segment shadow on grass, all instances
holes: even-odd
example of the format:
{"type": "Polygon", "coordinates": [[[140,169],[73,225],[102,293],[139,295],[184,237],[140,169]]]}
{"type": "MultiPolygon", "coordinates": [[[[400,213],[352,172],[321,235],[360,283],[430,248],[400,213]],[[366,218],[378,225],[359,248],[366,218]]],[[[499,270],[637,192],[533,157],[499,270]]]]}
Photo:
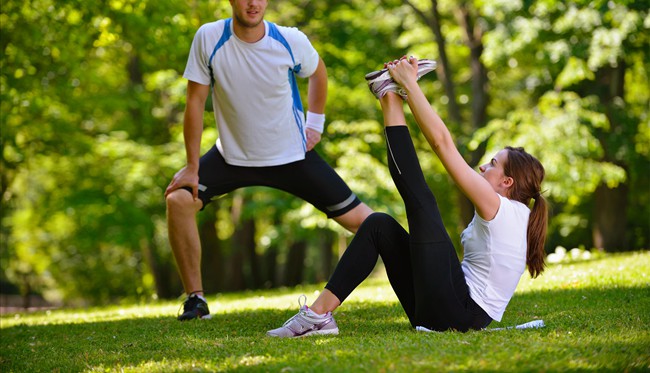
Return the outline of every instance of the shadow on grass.
{"type": "Polygon", "coordinates": [[[570,289],[518,294],[513,298],[502,323],[494,323],[489,327],[508,326],[536,319],[544,319],[548,327],[539,330],[454,333],[417,333],[412,330],[399,304],[346,302],[335,314],[342,335],[288,340],[265,337],[266,330],[280,326],[294,311],[266,309],[215,314],[211,320],[177,322],[174,317],[136,318],[114,321],[45,325],[18,325],[2,329],[0,361],[0,371],[6,372],[119,370],[123,368],[141,371],[293,370],[339,371],[410,370],[492,370],[506,368],[510,370],[539,370],[540,359],[561,363],[563,355],[579,368],[588,368],[593,364],[598,367],[617,370],[632,367],[648,368],[650,345],[648,330],[650,323],[650,287],[608,289],[570,289]]]}

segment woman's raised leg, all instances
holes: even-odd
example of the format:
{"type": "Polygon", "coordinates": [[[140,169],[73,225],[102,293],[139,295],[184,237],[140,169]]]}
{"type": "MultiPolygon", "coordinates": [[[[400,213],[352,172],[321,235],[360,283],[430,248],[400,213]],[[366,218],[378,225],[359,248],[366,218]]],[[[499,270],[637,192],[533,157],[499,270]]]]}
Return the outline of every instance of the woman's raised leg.
{"type": "Polygon", "coordinates": [[[433,330],[446,330],[450,328],[467,330],[470,321],[466,306],[469,299],[469,292],[459,260],[443,222],[436,199],[426,182],[404,117],[402,99],[395,94],[389,93],[380,99],[384,115],[389,169],[398,190],[404,201],[409,225],[411,262],[413,273],[415,304],[415,326],[421,325],[433,330]]]}

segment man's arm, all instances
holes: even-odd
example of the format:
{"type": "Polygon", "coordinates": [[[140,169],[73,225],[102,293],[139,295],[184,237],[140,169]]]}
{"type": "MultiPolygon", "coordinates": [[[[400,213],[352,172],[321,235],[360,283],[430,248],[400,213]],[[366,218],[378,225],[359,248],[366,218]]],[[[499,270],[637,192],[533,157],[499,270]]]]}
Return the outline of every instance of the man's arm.
{"type": "Polygon", "coordinates": [[[210,90],[210,86],[197,83],[192,81],[188,81],[186,100],[186,106],[184,116],[184,130],[183,130],[187,162],[186,166],[176,174],[166,190],[165,195],[179,188],[187,186],[192,188],[192,192],[194,199],[198,199],[198,176],[201,140],[203,128],[203,116],[205,104],[210,90]]]}
{"type": "Polygon", "coordinates": [[[324,115],[327,97],[327,91],[328,79],[326,67],[322,59],[319,56],[319,62],[316,71],[309,77],[308,94],[308,103],[307,124],[306,135],[307,133],[307,150],[311,150],[320,141],[324,123],[324,115]]]}
{"type": "Polygon", "coordinates": [[[328,79],[326,67],[322,59],[319,56],[319,61],[316,71],[309,77],[308,96],[308,105],[309,111],[319,114],[324,114],[327,97],[327,91],[328,79]]]}

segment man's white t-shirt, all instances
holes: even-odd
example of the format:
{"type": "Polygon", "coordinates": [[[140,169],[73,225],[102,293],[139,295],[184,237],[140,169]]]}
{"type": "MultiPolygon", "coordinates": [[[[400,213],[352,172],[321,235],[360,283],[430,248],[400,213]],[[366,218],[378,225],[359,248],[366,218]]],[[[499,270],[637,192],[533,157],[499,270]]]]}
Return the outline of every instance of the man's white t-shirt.
{"type": "Polygon", "coordinates": [[[501,201],[499,209],[494,219],[487,221],[475,213],[474,218],[461,235],[461,240],[464,250],[464,256],[461,264],[470,292],[471,297],[493,320],[500,321],[508,303],[512,297],[519,281],[526,267],[527,241],[527,228],[530,211],[528,207],[522,203],[514,201],[499,195],[501,201]]]}
{"type": "Polygon", "coordinates": [[[308,77],[314,73],[319,63],[319,56],[304,33],[295,28],[284,27],[265,21],[265,36],[256,43],[248,43],[241,40],[233,33],[231,18],[202,25],[194,37],[184,75],[186,79],[205,85],[213,84],[212,99],[219,135],[217,146],[228,164],[240,166],[272,166],[285,164],[304,159],[306,149],[305,120],[301,99],[294,76],[308,77]]]}

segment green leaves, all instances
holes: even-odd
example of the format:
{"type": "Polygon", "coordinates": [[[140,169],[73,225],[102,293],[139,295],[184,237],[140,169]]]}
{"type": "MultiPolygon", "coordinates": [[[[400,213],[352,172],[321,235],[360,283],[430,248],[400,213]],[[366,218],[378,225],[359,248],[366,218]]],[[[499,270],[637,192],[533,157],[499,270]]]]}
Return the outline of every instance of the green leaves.
{"type": "MultiPolygon", "coordinates": [[[[184,163],[182,123],[186,82],[182,77],[192,36],[201,24],[230,15],[230,3],[116,0],[101,2],[36,0],[4,2],[0,14],[2,55],[0,59],[1,199],[2,280],[29,285],[35,291],[52,291],[68,300],[80,297],[103,301],[123,296],[147,297],[158,291],[151,273],[161,267],[162,279],[177,278],[166,234],[163,191],[172,176],[184,163]]],[[[487,69],[487,118],[476,127],[468,120],[448,123],[458,143],[476,151],[487,142],[487,157],[506,145],[523,146],[541,159],[547,169],[546,194],[554,208],[549,247],[575,240],[589,247],[596,187],[629,186],[629,231],[636,247],[648,247],[647,219],[649,206],[650,129],[649,114],[650,14],[640,1],[468,1],[461,4],[483,45],[480,60],[487,69]]],[[[363,200],[378,211],[388,211],[405,223],[404,208],[387,172],[381,113],[362,76],[381,67],[384,61],[407,54],[438,59],[438,49],[426,17],[430,1],[321,1],[270,2],[267,18],[280,24],[299,26],[311,39],[328,67],[329,79],[326,132],[318,149],[363,200]]],[[[282,192],[261,188],[242,191],[242,217],[256,220],[258,249],[276,248],[282,261],[292,241],[303,240],[311,251],[323,241],[318,229],[347,238],[340,228],[305,203],[282,192]]],[[[470,50],[458,21],[459,3],[441,0],[438,9],[457,97],[446,97],[440,78],[430,74],[421,81],[424,91],[445,120],[450,102],[459,102],[460,118],[469,118],[474,102],[470,50]]],[[[437,159],[416,129],[411,132],[428,182],[436,192],[448,197],[456,193],[437,159]]],[[[230,240],[236,228],[231,220],[233,200],[226,196],[212,213],[222,243],[230,240]]],[[[450,230],[455,232],[459,206],[454,197],[438,199],[450,230]]],[[[202,150],[208,150],[217,137],[213,115],[206,111],[202,150]]],[[[300,82],[300,89],[306,94],[305,80],[300,82]]]]}
{"type": "Polygon", "coordinates": [[[594,72],[589,67],[587,62],[573,56],[571,56],[561,73],[558,76],[555,83],[558,90],[565,87],[569,87],[573,85],[581,82],[584,80],[594,80],[595,76],[594,72]]]}

